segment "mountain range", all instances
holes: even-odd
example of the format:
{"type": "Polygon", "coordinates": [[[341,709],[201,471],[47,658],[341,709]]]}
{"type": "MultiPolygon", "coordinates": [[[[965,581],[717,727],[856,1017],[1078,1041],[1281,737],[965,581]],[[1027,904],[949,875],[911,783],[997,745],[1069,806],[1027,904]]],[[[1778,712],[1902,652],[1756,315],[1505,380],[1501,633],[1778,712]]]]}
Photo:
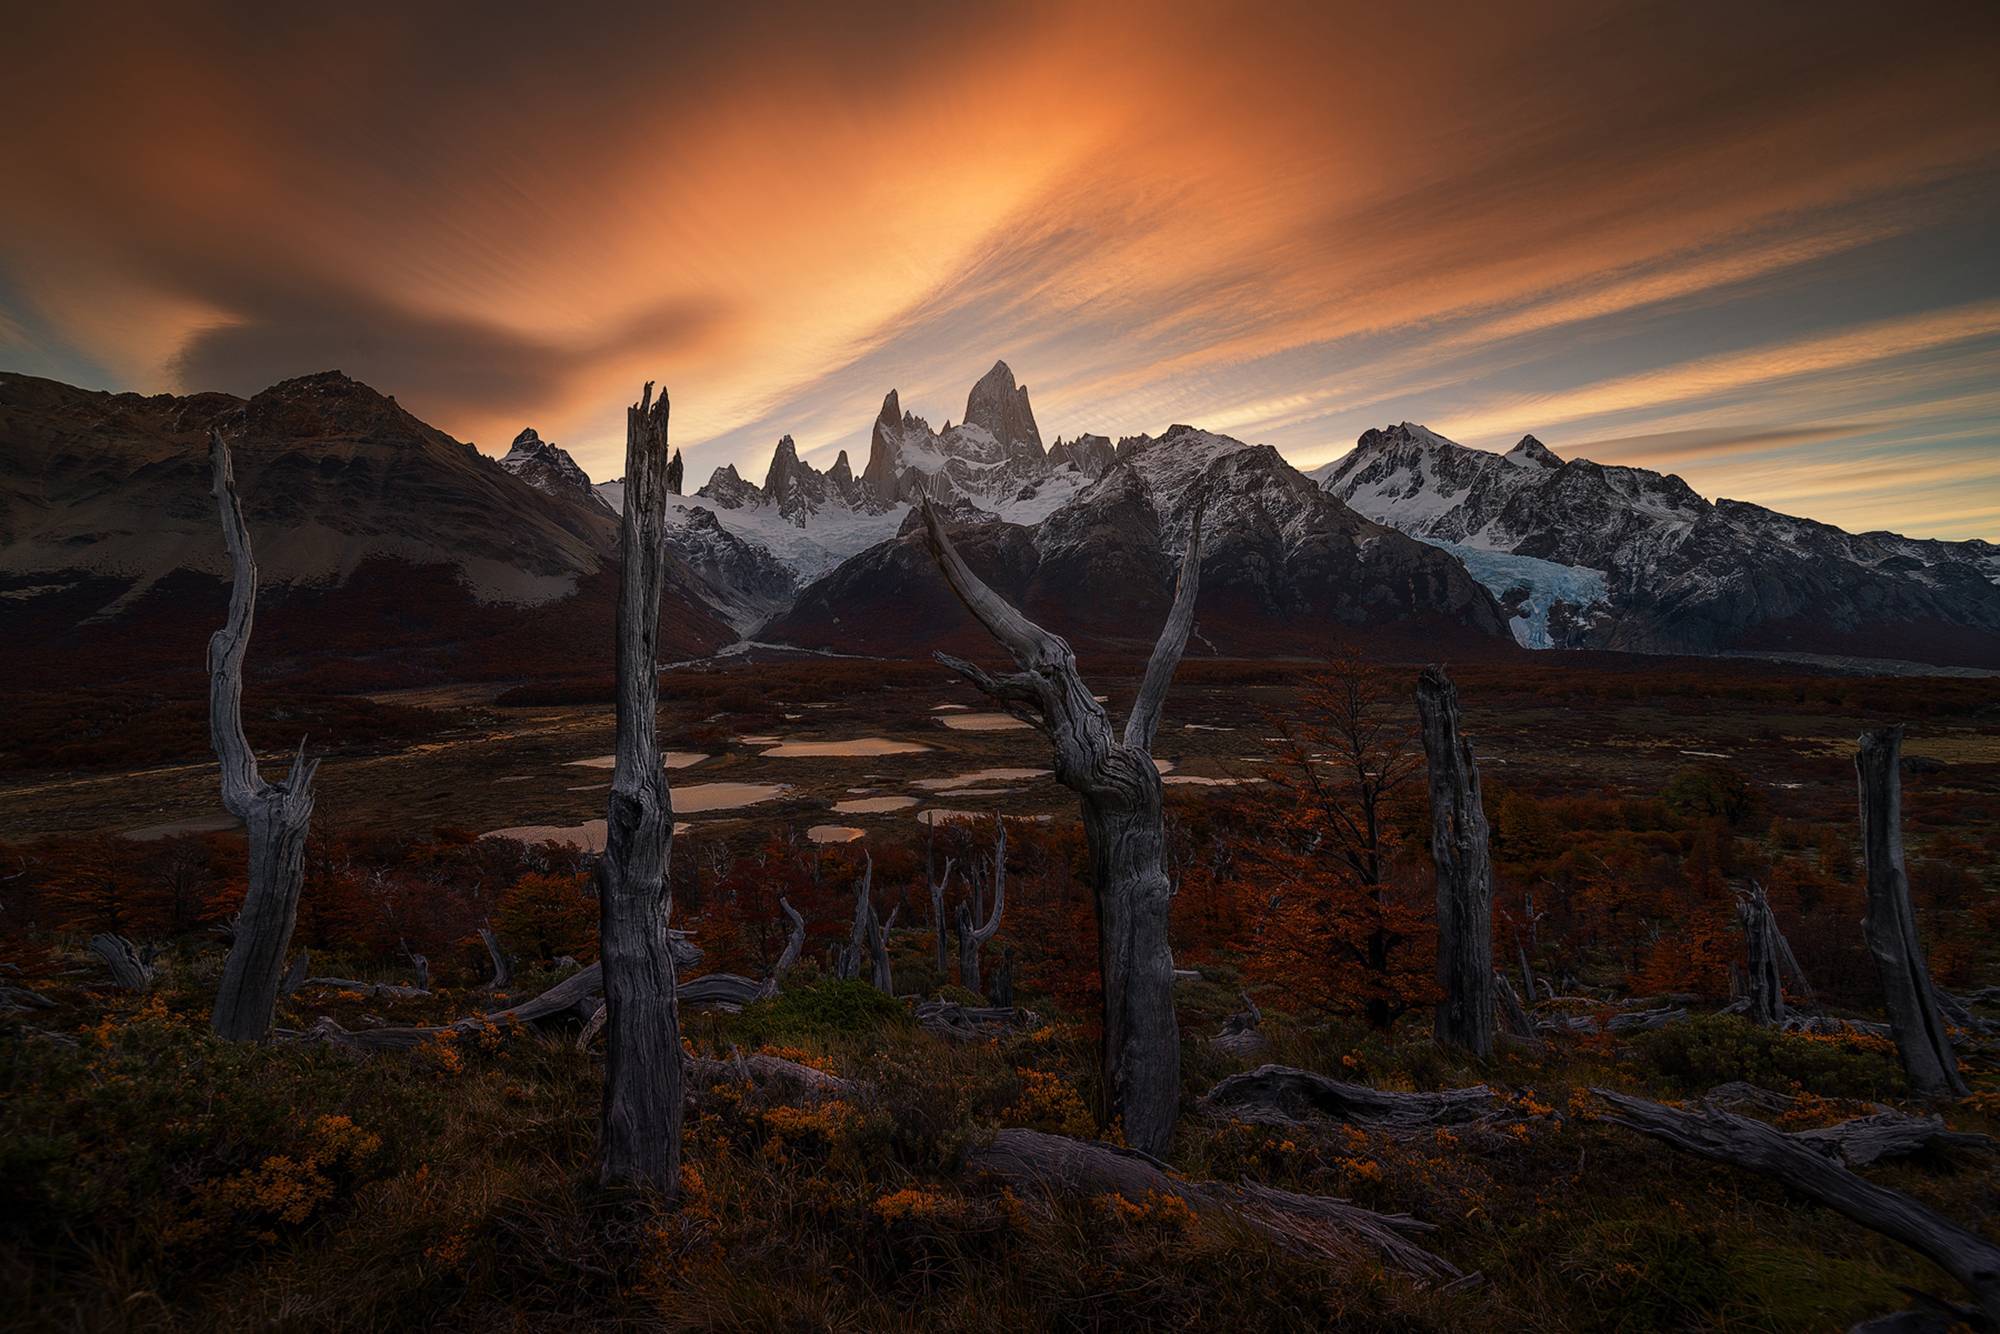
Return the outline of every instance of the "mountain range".
{"type": "Polygon", "coordinates": [[[1408,422],[1363,434],[1351,454],[1314,473],[1323,488],[1360,513],[1455,554],[1507,606],[1524,645],[1706,654],[1719,652],[1814,653],[1992,666],[2000,644],[2000,545],[1912,539],[1885,532],[1857,534],[1739,501],[1703,499],[1676,475],[1560,457],[1531,435],[1503,454],[1471,449],[1408,422]]]}
{"type": "MultiPolygon", "coordinates": [[[[1202,582],[1193,652],[1317,654],[1346,637],[1434,654],[1574,647],[1685,653],[1825,653],[2000,667],[2000,547],[1847,532],[1739,502],[1705,500],[1675,476],[1561,457],[1531,436],[1503,455],[1467,448],[1411,423],[1366,432],[1348,456],[1306,475],[1272,449],[1180,424],[1157,436],[1081,436],[1044,445],[1027,390],[1000,361],[971,388],[961,421],[935,428],[887,393],[859,473],[844,451],[822,472],[783,436],[760,483],[721,467],[693,494],[672,497],[664,654],[692,658],[740,641],[897,656],[980,641],[925,553],[911,507],[925,496],[942,508],[968,560],[992,585],[1082,647],[1144,648],[1163,617],[1197,506],[1205,507],[1202,582]]],[[[525,428],[497,461],[431,427],[370,387],[329,371],[286,381],[253,397],[103,394],[20,375],[0,375],[0,623],[21,626],[49,666],[115,643],[128,661],[197,664],[226,592],[204,444],[211,425],[230,432],[265,589],[257,625],[264,662],[388,682],[560,671],[568,647],[610,626],[622,484],[594,484],[564,448],[525,428]]]]}

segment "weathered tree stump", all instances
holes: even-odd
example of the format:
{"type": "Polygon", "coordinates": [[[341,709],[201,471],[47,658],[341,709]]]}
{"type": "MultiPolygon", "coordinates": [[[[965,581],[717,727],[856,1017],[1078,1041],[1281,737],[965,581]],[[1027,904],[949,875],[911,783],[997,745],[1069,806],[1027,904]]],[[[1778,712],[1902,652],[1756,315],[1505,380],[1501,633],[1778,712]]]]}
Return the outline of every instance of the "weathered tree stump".
{"type": "Polygon", "coordinates": [[[206,657],[210,680],[210,728],[213,747],[220,763],[222,800],[226,809],[245,824],[248,847],[248,888],[234,928],[212,1017],[212,1030],[222,1038],[239,1041],[259,1041],[270,1029],[302,885],[305,844],[314,804],[312,785],[318,761],[307,759],[302,741],[285,782],[266,784],[241,725],[243,664],[253,624],[258,575],[234,480],[230,449],[219,429],[211,431],[213,486],[232,569],[230,603],[225,625],[211,637],[206,657]]]}
{"type": "Polygon", "coordinates": [[[121,935],[105,933],[93,936],[89,943],[89,949],[102,960],[111,974],[115,984],[127,991],[142,993],[150,989],[155,977],[155,970],[129,939],[121,935]]]}
{"type": "Polygon", "coordinates": [[[1442,993],[1435,1019],[1436,1038],[1483,1058],[1492,1054],[1494,1028],[1493,967],[1491,936],[1492,891],[1487,822],[1482,806],[1479,771],[1469,742],[1461,733],[1457,691],[1442,668],[1434,665],[1421,673],[1416,694],[1422,739],[1428,763],[1433,853],[1437,875],[1438,931],[1437,977],[1442,993]]]}
{"type": "Polygon", "coordinates": [[[1899,760],[1904,730],[1900,725],[1862,735],[1856,757],[1868,899],[1863,931],[1881,977],[1892,1032],[1902,1064],[1914,1090],[1923,1095],[1963,1097],[1969,1092],[1959,1072],[1920,944],[1904,861],[1899,760]]]}
{"type": "Polygon", "coordinates": [[[1168,927],[1172,888],[1165,866],[1164,790],[1150,751],[1168,690],[1193,624],[1200,569],[1202,507],[1197,504],[1171,610],[1154,649],[1121,740],[1079,672],[1069,644],[1023,616],[983,582],[956,551],[928,499],[919,511],[932,557],[961,601],[1016,662],[1018,672],[1000,677],[945,653],[937,657],[1008,709],[1039,723],[1053,746],[1055,777],[1078,794],[1090,857],[1099,937],[1103,1011],[1101,1058],[1106,1118],[1121,1120],[1129,1143],[1146,1152],[1163,1152],[1170,1143],[1178,1109],[1180,1056],[1168,927]]]}
{"type": "Polygon", "coordinates": [[[488,926],[482,926],[478,931],[481,940],[487,950],[493,966],[493,975],[485,989],[492,991],[506,990],[512,983],[513,963],[503,949],[495,932],[488,926]]]}
{"type": "Polygon", "coordinates": [[[675,999],[675,963],[668,936],[668,870],[674,825],[671,795],[657,737],[658,623],[666,571],[665,512],[669,492],[668,397],[663,391],[655,403],[649,381],[639,403],[629,408],[616,639],[616,745],[604,854],[598,864],[601,957],[606,1013],[606,1057],[599,1164],[604,1183],[644,1186],[671,1196],[677,1192],[683,1107],[682,1053],[675,999]]]}

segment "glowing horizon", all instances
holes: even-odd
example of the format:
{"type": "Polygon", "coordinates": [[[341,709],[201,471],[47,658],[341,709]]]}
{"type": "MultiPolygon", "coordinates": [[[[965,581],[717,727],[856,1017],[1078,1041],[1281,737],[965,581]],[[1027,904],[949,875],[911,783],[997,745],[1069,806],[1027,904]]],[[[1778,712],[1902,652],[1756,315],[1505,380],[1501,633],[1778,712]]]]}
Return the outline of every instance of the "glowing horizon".
{"type": "Polygon", "coordinates": [[[1860,529],[2000,540],[2000,270],[1990,235],[2000,208],[2000,22],[1989,7],[1934,7],[1887,30],[1872,6],[1599,8],[1545,3],[1422,18],[1365,7],[1072,6],[764,8],[754,20],[648,6],[589,22],[539,9],[448,4],[419,11],[247,12],[220,5],[21,15],[15,42],[39,53],[0,94],[17,132],[0,143],[11,198],[0,214],[0,366],[106,389],[254,392],[284,377],[339,367],[493,455],[531,425],[602,480],[620,471],[624,407],[645,378],[667,384],[692,489],[723,463],[758,479],[782,433],[821,468],[846,447],[858,471],[883,393],[940,424],[996,358],[1028,385],[1044,436],[1156,434],[1177,420],[1276,446],[1303,469],[1342,455],[1365,427],[1409,419],[1474,447],[1503,450],[1530,432],[1561,454],[1676,471],[1698,490],[1860,529]]]}

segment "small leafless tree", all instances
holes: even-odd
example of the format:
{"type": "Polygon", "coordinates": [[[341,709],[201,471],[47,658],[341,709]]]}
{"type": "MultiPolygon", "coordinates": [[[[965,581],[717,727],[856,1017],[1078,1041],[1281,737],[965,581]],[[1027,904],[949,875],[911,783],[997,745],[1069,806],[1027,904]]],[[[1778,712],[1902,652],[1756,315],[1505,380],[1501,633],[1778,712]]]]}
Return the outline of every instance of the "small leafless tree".
{"type": "Polygon", "coordinates": [[[604,854],[598,865],[601,958],[606,1017],[606,1059],[600,1147],[600,1177],[607,1184],[637,1185],[672,1195],[677,1193],[683,1110],[682,1051],[675,997],[675,963],[669,939],[666,877],[671,853],[673,818],[671,793],[657,737],[658,620],[665,575],[665,514],[668,492],[668,395],[653,400],[651,382],[628,412],[626,487],[621,522],[622,558],[616,632],[616,748],[604,854]]]}
{"type": "Polygon", "coordinates": [[[944,902],[954,864],[952,857],[946,856],[942,876],[937,873],[935,863],[935,851],[937,820],[927,821],[925,869],[927,887],[931,906],[931,916],[935,949],[935,965],[940,984],[948,976],[949,960],[944,902]]]}
{"type": "Polygon", "coordinates": [[[220,764],[224,808],[245,824],[248,846],[248,886],[242,908],[237,915],[212,1018],[212,1031],[227,1040],[260,1041],[269,1030],[294,926],[303,876],[304,852],[314,804],[313,779],[319,762],[307,759],[302,741],[285,782],[266,784],[242,728],[241,709],[244,659],[251,633],[257,592],[257,571],[235,484],[230,449],[219,429],[211,432],[213,486],[232,569],[232,586],[226,624],[213,635],[208,646],[211,739],[220,764]]]}
{"type": "Polygon", "coordinates": [[[1121,739],[1081,676],[1069,644],[1023,616],[974,574],[952,544],[934,507],[925,501],[919,510],[931,555],[959,599],[1015,661],[1017,672],[999,676],[948,654],[937,657],[1007,709],[1040,725],[1054,748],[1055,776],[1079,795],[1092,869],[1104,1010],[1101,1056],[1107,1116],[1121,1119],[1130,1146],[1155,1156],[1168,1151],[1178,1113],[1180,1074],[1179,1029],[1173,1001],[1173,963],[1168,931],[1171,887],[1165,868],[1164,791],[1151,751],[1166,697],[1193,624],[1201,558],[1201,504],[1197,502],[1173,604],[1152,654],[1121,739]]]}
{"type": "Polygon", "coordinates": [[[983,926],[977,922],[979,910],[977,882],[968,877],[968,883],[974,887],[972,900],[958,904],[956,912],[961,985],[976,994],[982,994],[980,963],[980,949],[997,934],[1004,906],[1006,838],[1004,819],[996,817],[996,841],[992,871],[993,896],[988,917],[983,926]]]}

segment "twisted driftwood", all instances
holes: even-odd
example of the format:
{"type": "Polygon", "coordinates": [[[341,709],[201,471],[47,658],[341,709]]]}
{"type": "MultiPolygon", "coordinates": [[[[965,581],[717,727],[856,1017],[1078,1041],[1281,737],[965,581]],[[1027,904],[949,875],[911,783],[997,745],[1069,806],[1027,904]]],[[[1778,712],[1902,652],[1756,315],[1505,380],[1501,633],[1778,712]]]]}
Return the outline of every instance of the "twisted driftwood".
{"type": "Polygon", "coordinates": [[[1457,690],[1441,666],[1430,666],[1420,675],[1415,696],[1427,760],[1438,911],[1437,976],[1442,995],[1435,1014],[1436,1039],[1483,1058],[1491,1055],[1494,1035],[1493,968],[1491,941],[1492,890],[1487,819],[1483,811],[1478,767],[1470,743],[1461,733],[1457,690]]]}
{"type": "Polygon", "coordinates": [[[427,988],[386,983],[376,983],[355,979],[325,976],[303,978],[299,987],[314,987],[361,993],[363,996],[403,999],[425,996],[431,994],[427,988]]]}
{"type": "Polygon", "coordinates": [[[1690,1153],[1765,1175],[1926,1256],[1966,1287],[1989,1322],[2000,1323],[2000,1246],[1954,1222],[1911,1197],[1872,1183],[1848,1170],[1817,1147],[1763,1123],[1710,1107],[1698,1111],[1671,1108],[1640,1098],[1603,1089],[1592,1090],[1619,1113],[1610,1119],[1690,1153]]]}
{"type": "Polygon", "coordinates": [[[1959,1073],[1919,940],[1905,866],[1901,817],[1900,753],[1904,731],[1900,725],[1864,734],[1859,740],[1856,759],[1867,883],[1866,938],[1880,974],[1893,1037],[1910,1084],[1919,1094],[1964,1097],[1969,1091],[1959,1073]]]}
{"type": "Polygon", "coordinates": [[[928,498],[919,511],[932,557],[959,599],[1016,662],[1017,672],[999,676],[945,653],[937,658],[1007,709],[1040,725],[1053,746],[1055,777],[1078,794],[1090,854],[1099,939],[1103,1010],[1101,1057],[1105,1118],[1121,1120],[1130,1143],[1143,1151],[1162,1152],[1169,1145],[1178,1110],[1180,1054],[1168,929],[1171,882],[1165,868],[1164,789],[1150,752],[1168,690],[1193,625],[1200,570],[1202,503],[1197,502],[1170,612],[1152,654],[1121,740],[1079,672],[1069,644],[1023,616],[981,580],[957,552],[928,498]]]}
{"type": "Polygon", "coordinates": [[[996,843],[993,865],[993,897],[988,918],[982,926],[977,923],[978,905],[977,883],[968,877],[973,893],[972,899],[957,906],[956,919],[959,948],[960,983],[966,990],[983,995],[980,965],[980,950],[998,932],[1005,899],[1005,873],[1006,833],[1004,819],[996,815],[996,843]]]}
{"type": "Polygon", "coordinates": [[[211,740],[220,764],[223,805],[245,825],[248,847],[248,888],[234,928],[212,1017],[212,1031],[227,1040],[254,1041],[263,1038],[271,1024],[302,885],[305,842],[314,804],[312,785],[318,762],[307,758],[302,741],[285,782],[266,784],[242,729],[241,708],[244,658],[252,630],[258,575],[234,480],[230,449],[219,429],[211,431],[213,486],[232,569],[232,583],[227,620],[208,642],[211,740]]]}
{"type": "Polygon", "coordinates": [[[1333,1198],[1309,1196],[1258,1185],[1186,1180],[1174,1175],[1155,1157],[1111,1145],[1022,1129],[1004,1129],[988,1145],[969,1152],[967,1166],[1017,1188],[1088,1198],[1113,1195],[1141,1204],[1149,1196],[1178,1198],[1202,1216],[1215,1216],[1249,1228],[1297,1253],[1344,1263],[1376,1258],[1423,1281],[1453,1283],[1470,1281],[1473,1277],[1408,1239],[1408,1234],[1433,1230],[1433,1226],[1405,1215],[1380,1214],[1333,1198]]]}
{"type": "Polygon", "coordinates": [[[1312,1115],[1392,1133],[1410,1133],[1489,1120],[1499,1113],[1499,1099],[1484,1085],[1432,1093],[1387,1091],[1338,1080],[1293,1067],[1271,1064],[1221,1080],[1202,1101],[1204,1109],[1243,1120],[1292,1124],[1312,1115]]]}
{"type": "Polygon", "coordinates": [[[150,989],[156,975],[148,957],[143,956],[130,939],[120,935],[105,933],[93,936],[89,943],[89,949],[100,958],[109,970],[116,985],[127,991],[142,993],[150,989]]]}

